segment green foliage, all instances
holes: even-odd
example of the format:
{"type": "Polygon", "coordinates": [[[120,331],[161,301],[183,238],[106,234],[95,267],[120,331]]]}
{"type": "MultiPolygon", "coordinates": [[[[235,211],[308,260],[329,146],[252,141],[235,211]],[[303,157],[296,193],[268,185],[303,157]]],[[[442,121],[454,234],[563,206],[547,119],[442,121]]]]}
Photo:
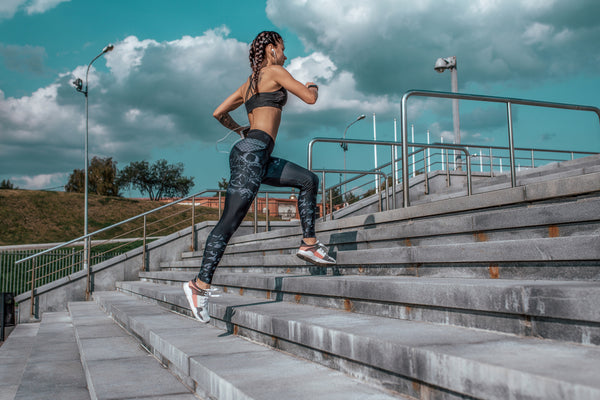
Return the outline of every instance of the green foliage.
{"type": "Polygon", "coordinates": [[[0,184],[0,189],[10,189],[8,190],[19,189],[13,186],[15,185],[9,180],[2,180],[0,184]]]}
{"type": "MultiPolygon", "coordinates": [[[[93,157],[88,169],[88,193],[93,193],[104,196],[119,196],[119,184],[116,182],[117,174],[116,162],[113,162],[111,157],[103,158],[93,157]]],[[[75,169],[69,178],[67,185],[65,185],[65,191],[69,192],[84,193],[85,187],[85,173],[84,169],[75,169]]]]}
{"type": "Polygon", "coordinates": [[[132,162],[122,170],[121,170],[117,181],[119,186],[126,187],[132,186],[141,192],[147,194],[150,200],[156,201],[165,198],[180,196],[186,196],[193,185],[193,178],[181,176],[184,168],[182,163],[172,164],[167,164],[167,160],[161,159],[151,165],[146,161],[132,162]]]}

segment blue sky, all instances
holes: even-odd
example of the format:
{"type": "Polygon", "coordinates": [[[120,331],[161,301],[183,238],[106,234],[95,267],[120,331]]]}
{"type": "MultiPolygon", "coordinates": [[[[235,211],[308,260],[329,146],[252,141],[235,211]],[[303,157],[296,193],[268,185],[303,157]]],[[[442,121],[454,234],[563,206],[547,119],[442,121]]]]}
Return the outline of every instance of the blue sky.
{"type": "MultiPolygon", "coordinates": [[[[308,141],[315,136],[341,137],[345,127],[362,113],[369,117],[349,129],[348,138],[373,138],[372,114],[377,114],[377,137],[382,140],[393,140],[393,118],[399,118],[401,95],[409,89],[450,90],[450,73],[437,74],[433,69],[436,58],[457,55],[459,92],[600,106],[600,52],[597,47],[600,42],[600,2],[593,0],[466,1],[336,0],[203,1],[197,0],[161,1],[3,0],[0,6],[0,179],[8,179],[22,189],[44,189],[64,186],[72,169],[84,167],[84,97],[70,85],[75,77],[84,78],[86,65],[110,42],[116,49],[96,61],[90,73],[90,156],[112,157],[121,169],[131,161],[164,159],[185,164],[185,176],[194,176],[196,191],[217,186],[217,182],[228,175],[227,155],[217,152],[215,142],[228,132],[212,118],[212,110],[250,74],[247,58],[248,45],[261,30],[278,30],[286,40],[287,69],[301,81],[313,80],[320,85],[320,100],[312,107],[291,99],[286,107],[274,154],[306,166],[308,141]]],[[[595,114],[514,107],[516,146],[600,152],[600,124],[595,114]]],[[[507,146],[506,110],[502,107],[461,101],[460,110],[462,142],[477,145],[507,146]]],[[[423,143],[428,129],[434,142],[453,138],[450,101],[415,99],[410,102],[409,122],[415,126],[415,141],[423,143]]],[[[338,146],[323,146],[316,149],[316,166],[343,167],[343,153],[338,146]]],[[[349,170],[373,166],[373,152],[352,145],[347,154],[349,170]]],[[[243,125],[247,118],[241,110],[233,114],[243,125]]],[[[389,152],[380,149],[379,161],[389,161],[389,152]]],[[[137,196],[132,190],[123,194],[137,196]]]]}

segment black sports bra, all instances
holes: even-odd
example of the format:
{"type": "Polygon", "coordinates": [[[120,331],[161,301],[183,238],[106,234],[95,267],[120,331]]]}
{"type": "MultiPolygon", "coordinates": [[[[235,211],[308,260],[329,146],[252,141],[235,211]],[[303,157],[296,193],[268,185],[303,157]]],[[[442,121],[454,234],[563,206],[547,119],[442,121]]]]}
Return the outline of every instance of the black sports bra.
{"type": "Polygon", "coordinates": [[[251,113],[255,108],[262,107],[274,107],[280,109],[286,104],[287,100],[287,93],[286,89],[282,87],[278,90],[273,92],[262,92],[252,95],[249,99],[245,101],[245,105],[247,113],[251,113]]]}

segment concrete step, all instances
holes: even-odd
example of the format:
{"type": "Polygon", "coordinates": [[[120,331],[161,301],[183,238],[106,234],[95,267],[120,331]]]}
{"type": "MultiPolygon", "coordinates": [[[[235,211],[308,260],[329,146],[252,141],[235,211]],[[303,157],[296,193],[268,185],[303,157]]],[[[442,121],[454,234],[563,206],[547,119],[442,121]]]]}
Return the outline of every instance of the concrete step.
{"type": "MultiPolygon", "coordinates": [[[[424,175],[419,175],[410,179],[410,188],[411,205],[424,204],[445,199],[466,196],[466,172],[451,171],[450,179],[451,185],[447,187],[446,171],[434,171],[429,174],[430,184],[430,193],[425,195],[424,175]]],[[[600,154],[587,157],[550,164],[532,169],[523,169],[517,172],[517,186],[523,186],[535,183],[573,177],[600,172],[600,154]]],[[[510,171],[490,177],[473,170],[473,193],[482,193],[510,188],[510,171]]],[[[376,212],[377,204],[377,196],[371,196],[334,213],[336,219],[344,218],[376,212]]],[[[400,185],[397,189],[397,208],[402,206],[402,189],[400,185]]]]}
{"type": "MultiPolygon", "coordinates": [[[[600,345],[600,286],[597,282],[522,280],[394,277],[386,276],[314,276],[281,274],[277,275],[241,273],[225,273],[217,270],[212,285],[226,292],[264,300],[273,300],[312,305],[384,317],[451,325],[585,344],[600,345]]],[[[195,277],[196,272],[160,271],[140,273],[141,281],[179,286],[195,277]]]]}
{"type": "Polygon", "coordinates": [[[63,399],[68,400],[89,400],[90,396],[86,384],[85,374],[80,359],[71,318],[67,312],[48,312],[43,314],[41,323],[23,324],[16,327],[7,341],[0,349],[0,399],[29,400],[63,399]]]}
{"type": "MultiPolygon", "coordinates": [[[[516,228],[565,224],[574,219],[579,223],[584,222],[587,217],[590,222],[598,222],[598,199],[600,191],[600,172],[589,175],[532,184],[526,186],[501,190],[496,192],[476,194],[467,198],[452,198],[430,203],[415,205],[407,208],[325,222],[319,222],[317,226],[318,236],[329,235],[325,243],[331,243],[331,236],[347,233],[399,225],[403,222],[409,230],[407,234],[395,234],[401,238],[424,236],[424,230],[412,229],[412,225],[418,220],[429,220],[430,230],[445,229],[441,234],[476,232],[489,230],[510,229],[512,224],[516,224],[516,228]],[[462,214],[473,215],[474,222],[464,218],[457,220],[453,218],[462,214]],[[432,218],[440,218],[448,223],[436,223],[432,218]],[[554,201],[555,205],[543,204],[554,201]],[[584,199],[591,196],[596,199],[584,199]],[[510,224],[502,223],[510,220],[510,224]],[[516,210],[522,210],[513,215],[516,210]]],[[[228,252],[232,252],[237,248],[243,249],[243,244],[250,244],[256,248],[257,241],[262,246],[261,251],[270,249],[277,251],[297,247],[301,236],[297,227],[232,238],[228,247],[228,252]],[[287,242],[274,244],[273,239],[287,242]]],[[[382,239],[366,237],[370,242],[382,239]]],[[[420,223],[419,227],[426,226],[420,223]]]]}
{"type": "MultiPolygon", "coordinates": [[[[507,207],[503,209],[477,210],[432,218],[419,218],[403,219],[365,226],[349,226],[336,232],[324,233],[319,239],[339,251],[411,245],[415,246],[448,243],[470,243],[482,241],[507,240],[600,234],[600,197],[584,197],[557,202],[507,207]]],[[[295,253],[300,243],[300,232],[293,236],[272,237],[258,242],[233,242],[227,247],[226,254],[259,253],[266,255],[295,253]]],[[[183,253],[182,258],[202,257],[202,251],[183,253]]],[[[160,267],[169,267],[168,262],[160,267]]]]}
{"type": "Polygon", "coordinates": [[[328,368],[243,339],[228,332],[167,311],[154,304],[150,304],[118,292],[95,292],[94,298],[108,313],[134,335],[184,381],[196,387],[196,393],[206,398],[239,400],[254,399],[363,399],[378,400],[407,398],[399,394],[376,388],[328,368]]]}
{"type": "MultiPolygon", "coordinates": [[[[466,243],[446,243],[438,245],[427,245],[415,246],[407,245],[360,250],[338,250],[336,245],[330,246],[330,253],[336,257],[338,263],[332,267],[315,267],[291,254],[264,255],[260,253],[236,254],[225,254],[219,266],[220,271],[260,273],[281,273],[323,275],[408,275],[413,276],[524,279],[587,280],[600,280],[600,234],[550,238],[537,238],[466,243]]],[[[164,265],[174,270],[191,270],[197,271],[200,265],[200,259],[177,261],[164,265]]]]}
{"type": "Polygon", "coordinates": [[[21,383],[28,359],[37,340],[37,334],[41,323],[31,323],[27,324],[18,324],[0,348],[0,400],[13,400],[21,383]]]}
{"type": "MultiPolygon", "coordinates": [[[[227,293],[218,298],[211,299],[210,310],[215,325],[226,328],[229,332],[247,337],[338,369],[376,381],[389,388],[417,398],[447,398],[522,399],[597,399],[600,395],[600,382],[597,378],[597,372],[600,368],[600,349],[596,346],[584,346],[534,338],[525,338],[492,332],[360,314],[274,300],[260,301],[227,293]]],[[[118,289],[151,299],[168,308],[189,312],[181,288],[142,282],[121,282],[118,289]]]]}
{"type": "Polygon", "coordinates": [[[160,364],[158,360],[142,347],[138,341],[119,326],[99,308],[98,304],[91,302],[73,302],[68,305],[75,329],[76,341],[83,365],[91,399],[95,400],[122,399],[141,399],[198,400],[191,390],[187,387],[160,364]]]}

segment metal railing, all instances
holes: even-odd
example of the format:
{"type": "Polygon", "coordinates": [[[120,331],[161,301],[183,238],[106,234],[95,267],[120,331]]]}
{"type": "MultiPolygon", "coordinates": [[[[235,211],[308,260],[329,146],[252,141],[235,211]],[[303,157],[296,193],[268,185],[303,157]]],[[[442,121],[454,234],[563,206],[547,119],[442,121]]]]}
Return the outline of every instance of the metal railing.
{"type": "Polygon", "coordinates": [[[499,97],[457,93],[434,91],[426,91],[412,90],[405,93],[402,98],[401,105],[401,120],[402,166],[404,207],[410,207],[409,193],[408,149],[409,145],[408,138],[408,129],[407,102],[409,98],[414,96],[469,100],[488,102],[503,103],[507,105],[508,137],[511,178],[511,183],[512,187],[516,187],[516,178],[514,137],[512,115],[512,104],[524,105],[541,107],[595,112],[598,116],[600,122],[600,109],[593,106],[578,105],[562,103],[558,103],[503,97],[499,97]]]}
{"type": "MultiPolygon", "coordinates": [[[[390,210],[389,201],[389,192],[387,175],[380,170],[393,165],[400,159],[395,159],[395,148],[402,145],[402,142],[348,139],[326,138],[316,138],[311,140],[308,146],[308,169],[314,172],[318,172],[322,174],[322,195],[323,221],[326,217],[326,204],[325,173],[342,173],[359,174],[359,177],[365,176],[369,174],[375,174],[384,176],[385,180],[385,190],[387,209],[390,210]],[[361,171],[330,169],[313,169],[313,148],[316,143],[326,143],[355,144],[390,147],[391,153],[391,162],[378,166],[375,170],[361,171]]],[[[472,195],[472,186],[470,156],[467,147],[447,144],[434,144],[412,143],[409,146],[421,148],[415,154],[428,148],[457,150],[463,152],[467,161],[467,181],[468,195],[472,195]]],[[[392,173],[391,172],[392,181],[392,203],[395,209],[396,201],[396,181],[398,183],[396,167],[391,167],[392,173]]],[[[347,181],[333,186],[333,188],[340,186],[350,181],[347,181]]],[[[381,204],[379,208],[381,212],[381,204]]],[[[402,179],[409,179],[407,177],[402,179]]]]}
{"type": "MultiPolygon", "coordinates": [[[[193,194],[99,230],[20,259],[14,262],[15,267],[12,272],[12,279],[25,280],[26,290],[13,292],[19,295],[29,290],[31,294],[31,314],[34,315],[34,307],[36,292],[36,288],[79,271],[87,269],[86,296],[87,300],[92,290],[90,267],[84,268],[86,257],[82,250],[69,248],[88,241],[87,251],[91,253],[91,239],[106,235],[106,233],[117,228],[128,228],[125,232],[104,240],[94,240],[95,245],[103,245],[108,248],[93,253],[93,257],[87,254],[88,265],[94,265],[111,257],[142,246],[142,264],[140,269],[148,270],[148,259],[147,246],[149,242],[163,235],[171,233],[191,225],[191,242],[190,247],[191,251],[196,251],[196,240],[194,227],[196,222],[196,207],[206,204],[208,200],[197,202],[197,197],[210,193],[218,193],[218,213],[220,218],[222,210],[222,197],[226,190],[218,189],[211,189],[193,194]],[[162,215],[154,221],[148,221],[148,217],[178,205],[190,206],[168,215],[162,215]],[[130,229],[128,225],[136,221],[142,221],[141,225],[130,229]],[[191,213],[191,216],[183,216],[184,213],[191,213]],[[128,240],[123,237],[133,235],[128,240]]],[[[270,230],[269,194],[296,194],[292,191],[263,190],[257,193],[265,195],[265,230],[270,230]]],[[[254,202],[254,232],[258,233],[258,211],[259,195],[254,202]]],[[[6,286],[16,288],[22,288],[22,283],[6,282],[6,286]]]]}

